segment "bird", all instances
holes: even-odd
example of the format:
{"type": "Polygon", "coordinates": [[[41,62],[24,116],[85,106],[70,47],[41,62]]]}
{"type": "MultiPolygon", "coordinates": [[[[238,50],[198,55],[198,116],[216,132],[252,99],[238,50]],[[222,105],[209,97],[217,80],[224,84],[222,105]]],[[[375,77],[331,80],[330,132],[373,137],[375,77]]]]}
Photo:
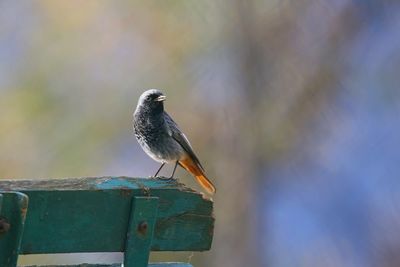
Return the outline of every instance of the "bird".
{"type": "Polygon", "coordinates": [[[175,163],[172,175],[167,179],[173,179],[178,164],[195,177],[197,181],[208,193],[212,195],[216,192],[216,188],[206,175],[204,169],[195,153],[188,139],[171,117],[164,109],[164,102],[167,98],[159,89],[149,89],[142,93],[138,100],[136,108],[133,114],[133,128],[135,136],[142,149],[154,160],[162,164],[161,165],[154,176],[155,178],[166,163],[175,163]]]}

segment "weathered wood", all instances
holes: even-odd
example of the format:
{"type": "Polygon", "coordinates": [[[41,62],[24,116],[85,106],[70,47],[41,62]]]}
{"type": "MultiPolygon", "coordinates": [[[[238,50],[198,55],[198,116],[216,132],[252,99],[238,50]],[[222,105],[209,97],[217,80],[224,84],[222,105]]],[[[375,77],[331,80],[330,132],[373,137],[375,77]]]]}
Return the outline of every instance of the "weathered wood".
{"type": "Polygon", "coordinates": [[[124,260],[124,267],[146,267],[148,263],[151,245],[153,237],[156,215],[157,217],[158,205],[158,198],[154,197],[134,197],[132,203],[125,247],[124,260]]]}
{"type": "Polygon", "coordinates": [[[154,235],[151,247],[152,251],[201,251],[210,249],[212,240],[214,220],[212,213],[212,201],[204,198],[198,193],[173,180],[146,179],[123,177],[103,177],[99,178],[56,179],[48,180],[0,180],[0,191],[9,190],[22,192],[29,196],[30,206],[27,214],[24,233],[21,246],[20,254],[59,253],[86,252],[124,252],[125,242],[129,219],[131,201],[134,196],[153,196],[159,198],[159,206],[154,235]]]}
{"type": "Polygon", "coordinates": [[[0,179],[0,191],[23,191],[52,190],[90,190],[113,189],[119,189],[123,188],[132,189],[143,189],[147,188],[158,189],[169,189],[167,188],[178,189],[183,191],[196,192],[174,179],[166,180],[168,179],[146,178],[135,178],[122,176],[118,177],[108,177],[85,177],[73,178],[51,179],[31,179],[27,180],[23,179],[14,179],[10,180],[4,179],[0,179]]]}
{"type": "Polygon", "coordinates": [[[0,211],[1,209],[0,218],[0,267],[15,267],[17,263],[24,226],[28,204],[28,197],[24,194],[17,192],[4,192],[0,194],[1,204],[0,211]]]}
{"type": "MultiPolygon", "coordinates": [[[[80,264],[76,265],[37,265],[23,266],[26,267],[121,267],[121,264],[80,264]]],[[[152,265],[150,264],[147,266],[149,267],[152,265]]],[[[158,265],[157,267],[159,267],[158,265]]]]}
{"type": "MultiPolygon", "coordinates": [[[[77,265],[52,265],[40,266],[36,265],[32,266],[24,266],[27,267],[121,267],[121,264],[108,264],[110,265],[104,264],[81,264],[77,265]]],[[[152,263],[148,264],[148,267],[192,267],[192,265],[188,263],[152,263]]]]}

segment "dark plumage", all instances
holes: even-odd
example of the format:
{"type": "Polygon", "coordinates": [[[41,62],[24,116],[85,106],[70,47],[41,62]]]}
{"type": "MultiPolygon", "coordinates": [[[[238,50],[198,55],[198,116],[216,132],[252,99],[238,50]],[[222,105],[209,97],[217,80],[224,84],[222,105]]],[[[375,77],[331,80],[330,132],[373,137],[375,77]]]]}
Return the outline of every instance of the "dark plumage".
{"type": "Polygon", "coordinates": [[[171,178],[173,178],[177,164],[181,166],[197,178],[197,181],[210,193],[215,193],[215,188],[205,175],[203,167],[195,154],[188,140],[173,120],[164,110],[164,106],[163,102],[166,98],[161,91],[155,89],[151,89],[144,92],[140,97],[134,115],[133,125],[136,138],[143,149],[150,157],[162,164],[155,176],[156,176],[165,163],[175,163],[175,167],[171,178]]]}

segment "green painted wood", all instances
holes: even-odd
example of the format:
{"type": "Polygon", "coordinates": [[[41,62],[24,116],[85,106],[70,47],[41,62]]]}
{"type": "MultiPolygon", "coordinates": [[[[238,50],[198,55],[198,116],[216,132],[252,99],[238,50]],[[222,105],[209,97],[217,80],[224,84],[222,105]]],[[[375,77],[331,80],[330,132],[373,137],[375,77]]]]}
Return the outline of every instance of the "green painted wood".
{"type": "Polygon", "coordinates": [[[210,249],[213,234],[214,220],[212,213],[213,202],[196,192],[173,180],[146,179],[123,177],[101,177],[94,178],[59,179],[47,180],[0,180],[0,189],[19,191],[29,196],[30,206],[27,214],[25,228],[21,246],[21,254],[57,253],[88,252],[124,252],[126,235],[128,227],[131,204],[133,196],[150,196],[159,198],[159,205],[151,251],[202,251],[210,249]]]}
{"type": "MultiPolygon", "coordinates": [[[[77,265],[39,265],[23,266],[26,267],[121,267],[121,264],[81,264],[77,265]]],[[[148,265],[149,267],[152,265],[148,265]]],[[[157,267],[159,267],[158,265],[157,267]]]]}
{"type": "MultiPolygon", "coordinates": [[[[123,265],[119,264],[89,264],[83,263],[85,264],[71,265],[39,265],[23,266],[26,267],[120,267],[123,265]]],[[[148,267],[152,266],[150,265],[148,265],[148,267]]],[[[158,265],[157,267],[159,267],[158,265]]]]}
{"type": "Polygon", "coordinates": [[[0,215],[1,213],[2,206],[3,200],[3,196],[0,192],[0,215]]]}
{"type": "MultiPolygon", "coordinates": [[[[80,264],[78,265],[55,265],[37,266],[39,265],[31,266],[24,266],[27,267],[121,267],[121,264],[80,264]]],[[[192,265],[188,263],[152,263],[148,264],[148,267],[192,267],[192,265]]]]}
{"type": "Polygon", "coordinates": [[[15,267],[17,263],[24,226],[25,218],[28,205],[28,197],[24,194],[16,192],[1,192],[1,202],[0,225],[0,267],[15,267]]]}
{"type": "Polygon", "coordinates": [[[129,224],[127,234],[124,257],[124,267],[146,267],[148,263],[150,251],[158,208],[159,199],[156,197],[133,197],[132,206],[129,218],[129,224]]]}

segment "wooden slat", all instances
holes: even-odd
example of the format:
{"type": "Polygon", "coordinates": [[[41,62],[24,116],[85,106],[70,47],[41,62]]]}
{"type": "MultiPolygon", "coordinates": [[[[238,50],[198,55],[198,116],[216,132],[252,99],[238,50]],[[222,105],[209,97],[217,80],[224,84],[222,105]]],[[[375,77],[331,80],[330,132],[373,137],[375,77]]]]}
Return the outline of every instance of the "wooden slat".
{"type": "MultiPolygon", "coordinates": [[[[121,267],[121,264],[80,264],[78,265],[52,265],[40,266],[36,265],[32,266],[24,266],[27,267],[121,267]]],[[[192,267],[192,265],[188,263],[152,263],[148,264],[148,267],[192,267]]]]}
{"type": "Polygon", "coordinates": [[[158,197],[134,197],[132,202],[126,241],[125,244],[124,263],[124,267],[147,267],[149,259],[151,245],[153,237],[155,225],[155,221],[158,210],[158,197]]]}
{"type": "Polygon", "coordinates": [[[156,179],[146,179],[123,177],[101,177],[96,178],[61,179],[45,180],[0,180],[0,190],[8,190],[24,192],[29,198],[29,205],[21,247],[21,254],[58,253],[87,252],[123,252],[124,248],[132,196],[154,196],[159,197],[159,206],[154,235],[151,247],[153,251],[201,251],[210,249],[212,240],[214,221],[212,214],[212,200],[204,199],[202,195],[174,181],[167,181],[156,179]]]}
{"type": "Polygon", "coordinates": [[[1,198],[0,229],[0,267],[15,267],[17,263],[24,226],[24,224],[26,217],[26,213],[28,206],[28,198],[26,195],[19,192],[1,192],[1,198]]]}

